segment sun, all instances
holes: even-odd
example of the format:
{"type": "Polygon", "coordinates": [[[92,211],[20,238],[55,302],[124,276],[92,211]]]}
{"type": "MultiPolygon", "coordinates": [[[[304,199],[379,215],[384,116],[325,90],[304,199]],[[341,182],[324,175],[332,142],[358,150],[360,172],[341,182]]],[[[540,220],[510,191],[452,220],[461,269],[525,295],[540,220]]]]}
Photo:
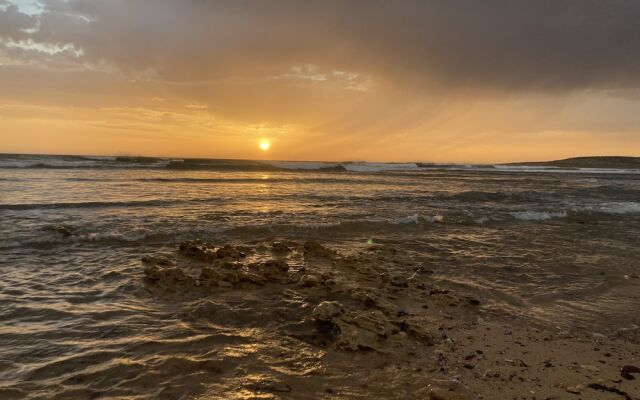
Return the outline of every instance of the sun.
{"type": "Polygon", "coordinates": [[[271,145],[271,143],[266,139],[262,139],[259,143],[259,148],[263,151],[267,151],[270,149],[271,145]]]}

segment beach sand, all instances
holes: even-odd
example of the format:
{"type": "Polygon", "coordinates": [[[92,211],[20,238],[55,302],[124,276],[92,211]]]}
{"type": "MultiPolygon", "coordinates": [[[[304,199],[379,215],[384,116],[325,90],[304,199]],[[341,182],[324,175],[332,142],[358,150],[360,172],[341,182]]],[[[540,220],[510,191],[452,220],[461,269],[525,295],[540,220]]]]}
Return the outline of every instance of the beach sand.
{"type": "MultiPolygon", "coordinates": [[[[440,285],[429,269],[415,262],[415,255],[392,246],[364,244],[360,246],[323,245],[316,242],[276,241],[241,243],[219,247],[199,241],[182,243],[177,251],[150,255],[143,258],[144,278],[149,296],[187,306],[177,311],[187,325],[204,333],[208,329],[227,332],[215,343],[194,341],[193,346],[213,346],[207,359],[192,360],[175,358],[176,372],[195,367],[203,374],[190,374],[180,383],[190,386],[195,399],[331,399],[335,398],[380,399],[640,399],[640,343],[637,331],[619,332],[617,337],[551,326],[505,313],[485,312],[482,298],[477,298],[461,289],[454,290],[440,285]],[[225,339],[243,336],[241,343],[225,339]]],[[[180,385],[159,393],[170,398],[170,390],[181,393],[180,385]]]]}

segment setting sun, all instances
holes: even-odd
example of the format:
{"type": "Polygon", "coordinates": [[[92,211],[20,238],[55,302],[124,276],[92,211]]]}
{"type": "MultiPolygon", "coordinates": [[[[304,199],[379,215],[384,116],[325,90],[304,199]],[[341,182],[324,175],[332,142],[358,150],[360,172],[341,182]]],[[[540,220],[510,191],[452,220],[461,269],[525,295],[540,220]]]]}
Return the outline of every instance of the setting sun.
{"type": "Polygon", "coordinates": [[[264,139],[260,141],[259,146],[262,151],[267,151],[270,149],[271,145],[271,144],[268,140],[264,139]]]}

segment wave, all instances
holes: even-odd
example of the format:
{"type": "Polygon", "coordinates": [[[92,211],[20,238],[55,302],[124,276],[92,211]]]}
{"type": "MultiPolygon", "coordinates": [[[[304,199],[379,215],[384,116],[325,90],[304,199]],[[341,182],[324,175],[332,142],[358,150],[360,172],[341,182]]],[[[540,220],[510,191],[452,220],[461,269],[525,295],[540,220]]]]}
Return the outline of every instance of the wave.
{"type": "Polygon", "coordinates": [[[293,170],[338,171],[365,172],[372,172],[391,171],[398,170],[402,171],[411,170],[416,170],[419,166],[415,163],[386,163],[364,162],[302,162],[294,161],[288,162],[272,161],[271,164],[279,168],[293,170]]]}
{"type": "Polygon", "coordinates": [[[110,169],[133,168],[152,168],[174,170],[246,171],[257,171],[261,172],[293,170],[298,171],[345,172],[373,172],[403,170],[415,170],[419,167],[414,163],[386,163],[364,162],[309,162],[287,161],[263,161],[224,159],[177,159],[154,157],[122,156],[112,157],[58,156],[9,155],[0,155],[0,169],[110,169]]]}
{"type": "Polygon", "coordinates": [[[572,220],[580,221],[595,220],[605,218],[610,218],[610,216],[629,214],[640,214],[640,203],[636,202],[608,202],[590,206],[574,207],[563,210],[549,211],[533,211],[535,210],[511,212],[511,215],[515,218],[522,221],[544,221],[552,219],[559,219],[566,218],[572,220]]]}
{"type": "Polygon", "coordinates": [[[198,170],[223,171],[257,171],[261,172],[294,170],[299,171],[371,173],[380,172],[407,171],[432,173],[439,170],[475,172],[563,173],[604,174],[640,174],[640,169],[565,168],[545,166],[523,166],[471,164],[392,163],[351,161],[347,162],[266,161],[241,160],[227,159],[176,159],[161,157],[123,156],[110,157],[106,156],[51,156],[29,155],[0,155],[0,169],[118,169],[122,168],[139,169],[198,170]]]}
{"type": "Polygon", "coordinates": [[[524,191],[520,192],[500,191],[496,192],[482,191],[466,191],[445,196],[446,199],[451,200],[465,202],[501,202],[506,201],[525,202],[542,201],[547,195],[546,193],[537,191],[524,191]]]}
{"type": "Polygon", "coordinates": [[[110,169],[133,168],[165,168],[169,160],[144,157],[93,157],[71,156],[27,156],[5,157],[0,156],[0,169],[110,169]]]}
{"type": "Polygon", "coordinates": [[[564,211],[555,212],[541,211],[520,211],[511,213],[512,216],[517,219],[523,221],[543,221],[556,218],[563,218],[567,217],[567,213],[564,211]]]}
{"type": "Polygon", "coordinates": [[[221,202],[227,200],[222,197],[209,197],[205,198],[185,199],[148,200],[128,201],[99,201],[77,202],[40,203],[8,204],[0,204],[0,210],[23,210],[46,209],[58,209],[85,208],[128,207],[148,207],[172,205],[185,203],[208,202],[221,202]]]}

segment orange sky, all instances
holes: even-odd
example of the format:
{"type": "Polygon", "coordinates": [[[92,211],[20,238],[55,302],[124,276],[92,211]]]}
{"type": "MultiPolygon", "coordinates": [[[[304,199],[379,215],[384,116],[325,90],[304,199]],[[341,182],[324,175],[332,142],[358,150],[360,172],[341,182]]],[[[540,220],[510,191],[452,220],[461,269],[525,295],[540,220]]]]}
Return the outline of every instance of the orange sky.
{"type": "Polygon", "coordinates": [[[451,1],[457,6],[432,6],[438,2],[401,1],[393,4],[375,1],[369,3],[336,1],[313,5],[282,0],[257,2],[138,1],[80,2],[0,0],[0,152],[320,160],[430,161],[443,162],[498,162],[553,159],[582,155],[640,155],[640,59],[636,56],[640,35],[633,16],[640,8],[608,10],[607,19],[586,0],[559,14],[552,2],[527,2],[525,10],[496,1],[487,2],[481,12],[473,1],[451,1]],[[263,153],[257,146],[264,137],[272,142],[271,150],[263,153]],[[564,36],[553,41],[560,29],[564,36]]]}

